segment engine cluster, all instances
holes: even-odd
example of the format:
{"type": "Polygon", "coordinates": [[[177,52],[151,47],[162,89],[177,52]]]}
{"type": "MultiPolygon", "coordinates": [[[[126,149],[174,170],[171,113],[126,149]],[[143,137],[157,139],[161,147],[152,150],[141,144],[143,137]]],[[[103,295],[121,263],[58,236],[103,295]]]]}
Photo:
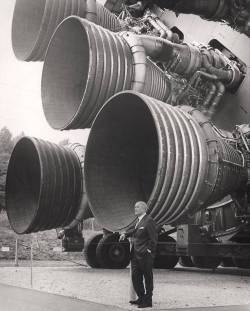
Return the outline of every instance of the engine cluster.
{"type": "MultiPolygon", "coordinates": [[[[228,104],[223,95],[236,93],[245,78],[247,67],[239,58],[219,42],[215,40],[208,44],[186,42],[181,31],[175,27],[169,28],[157,14],[151,1],[132,1],[125,3],[110,0],[105,8],[94,0],[68,1],[55,0],[37,1],[28,5],[26,1],[19,0],[16,5],[13,18],[12,37],[13,50],[19,59],[27,61],[44,61],[41,92],[44,114],[50,126],[58,130],[91,128],[85,156],[84,172],[75,150],[68,150],[31,138],[25,138],[15,147],[8,171],[7,186],[7,208],[10,221],[17,233],[32,232],[75,223],[87,213],[87,204],[82,197],[86,193],[94,216],[103,227],[113,231],[127,227],[133,223],[135,216],[131,208],[137,200],[148,201],[149,212],[159,225],[186,223],[193,214],[230,194],[241,208],[248,205],[250,153],[249,129],[247,125],[236,126],[234,134],[226,132],[213,125],[213,119],[221,109],[228,104]],[[19,201],[25,202],[25,218],[20,212],[19,201]],[[20,180],[25,180],[31,187],[32,196],[20,180]],[[35,173],[28,183],[31,173],[30,162],[35,173]],[[109,5],[111,10],[116,11],[118,18],[108,10],[109,5]],[[34,9],[40,18],[33,19],[34,9]],[[24,30],[28,22],[30,33],[24,30]],[[16,179],[16,168],[20,178],[16,179]]],[[[159,6],[180,12],[197,14],[210,19],[223,20],[228,12],[236,12],[236,2],[241,13],[249,10],[249,1],[192,1],[190,8],[185,1],[155,1],[159,6]]],[[[238,15],[235,21],[239,29],[241,20],[238,15]]]]}

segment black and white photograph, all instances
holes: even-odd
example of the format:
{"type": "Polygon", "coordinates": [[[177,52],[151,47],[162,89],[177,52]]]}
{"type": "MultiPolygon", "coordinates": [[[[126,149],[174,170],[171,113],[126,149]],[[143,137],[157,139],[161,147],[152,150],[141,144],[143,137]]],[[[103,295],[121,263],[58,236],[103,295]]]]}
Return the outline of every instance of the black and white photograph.
{"type": "Polygon", "coordinates": [[[123,311],[127,310],[214,311],[250,311],[250,0],[1,0],[0,8],[0,311],[123,311]]]}

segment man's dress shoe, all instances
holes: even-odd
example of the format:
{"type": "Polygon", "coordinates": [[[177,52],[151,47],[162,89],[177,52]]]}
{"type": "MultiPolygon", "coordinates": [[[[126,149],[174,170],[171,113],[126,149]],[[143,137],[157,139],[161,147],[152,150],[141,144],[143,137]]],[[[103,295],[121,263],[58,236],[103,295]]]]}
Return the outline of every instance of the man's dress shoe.
{"type": "Polygon", "coordinates": [[[143,308],[152,307],[152,302],[143,302],[137,306],[139,307],[137,308],[143,308]]]}
{"type": "Polygon", "coordinates": [[[138,305],[142,304],[142,300],[140,299],[136,299],[138,300],[130,300],[129,303],[133,305],[138,305]]]}

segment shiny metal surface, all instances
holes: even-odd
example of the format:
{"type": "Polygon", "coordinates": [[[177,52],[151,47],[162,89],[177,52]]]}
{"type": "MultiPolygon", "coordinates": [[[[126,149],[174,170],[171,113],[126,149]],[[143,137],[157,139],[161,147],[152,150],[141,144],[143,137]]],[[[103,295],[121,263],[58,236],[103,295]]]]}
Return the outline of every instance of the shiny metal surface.
{"type": "Polygon", "coordinates": [[[134,220],[134,202],[143,200],[148,202],[148,212],[159,225],[182,223],[188,216],[217,201],[229,194],[238,190],[247,182],[247,172],[242,154],[217,135],[208,119],[199,111],[191,107],[184,106],[174,107],[139,93],[127,91],[113,96],[106,104],[96,118],[91,130],[87,145],[85,157],[85,173],[87,194],[93,213],[97,220],[103,227],[115,231],[129,226],[134,220]]]}
{"type": "Polygon", "coordinates": [[[8,167],[6,185],[6,208],[9,221],[14,231],[19,234],[28,233],[56,228],[67,225],[74,219],[77,214],[82,197],[83,181],[80,161],[76,153],[69,148],[63,147],[41,140],[29,137],[23,137],[16,145],[12,153],[8,167]]]}
{"type": "Polygon", "coordinates": [[[113,33],[83,19],[76,17],[69,17],[63,21],[54,34],[48,48],[44,64],[42,78],[42,98],[44,113],[49,124],[56,129],[70,129],[90,127],[94,119],[106,100],[115,94],[123,90],[136,90],[148,95],[153,96],[164,101],[170,96],[171,90],[171,85],[168,77],[146,57],[145,51],[138,37],[130,33],[124,33],[120,35],[113,33]],[[78,42],[77,46],[74,42],[78,42]]]}
{"type": "Polygon", "coordinates": [[[12,44],[14,53],[18,59],[26,61],[42,61],[43,59],[51,37],[56,28],[63,20],[65,18],[71,15],[76,15],[87,19],[113,31],[117,31],[121,30],[120,24],[115,15],[110,12],[95,0],[16,0],[16,1],[12,24],[12,44]]]}

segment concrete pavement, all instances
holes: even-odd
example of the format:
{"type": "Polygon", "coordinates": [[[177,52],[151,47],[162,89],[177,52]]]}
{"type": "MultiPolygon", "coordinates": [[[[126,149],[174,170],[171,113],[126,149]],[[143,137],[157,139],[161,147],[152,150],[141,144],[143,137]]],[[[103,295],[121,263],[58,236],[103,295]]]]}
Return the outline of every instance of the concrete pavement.
{"type": "MultiPolygon", "coordinates": [[[[64,296],[52,294],[35,290],[28,289],[2,284],[0,284],[0,310],[3,311],[114,311],[135,310],[138,308],[134,307],[128,307],[128,309],[118,308],[120,307],[115,306],[100,304],[83,300],[76,299],[64,296]]],[[[184,311],[250,311],[250,305],[246,306],[230,306],[197,308],[165,309],[156,309],[159,310],[184,311]]],[[[154,310],[154,308],[147,308],[147,310],[154,310]]]]}
{"type": "Polygon", "coordinates": [[[59,295],[51,294],[44,292],[12,286],[0,284],[0,310],[3,311],[124,311],[124,309],[107,305],[104,305],[86,301],[59,295]]]}

